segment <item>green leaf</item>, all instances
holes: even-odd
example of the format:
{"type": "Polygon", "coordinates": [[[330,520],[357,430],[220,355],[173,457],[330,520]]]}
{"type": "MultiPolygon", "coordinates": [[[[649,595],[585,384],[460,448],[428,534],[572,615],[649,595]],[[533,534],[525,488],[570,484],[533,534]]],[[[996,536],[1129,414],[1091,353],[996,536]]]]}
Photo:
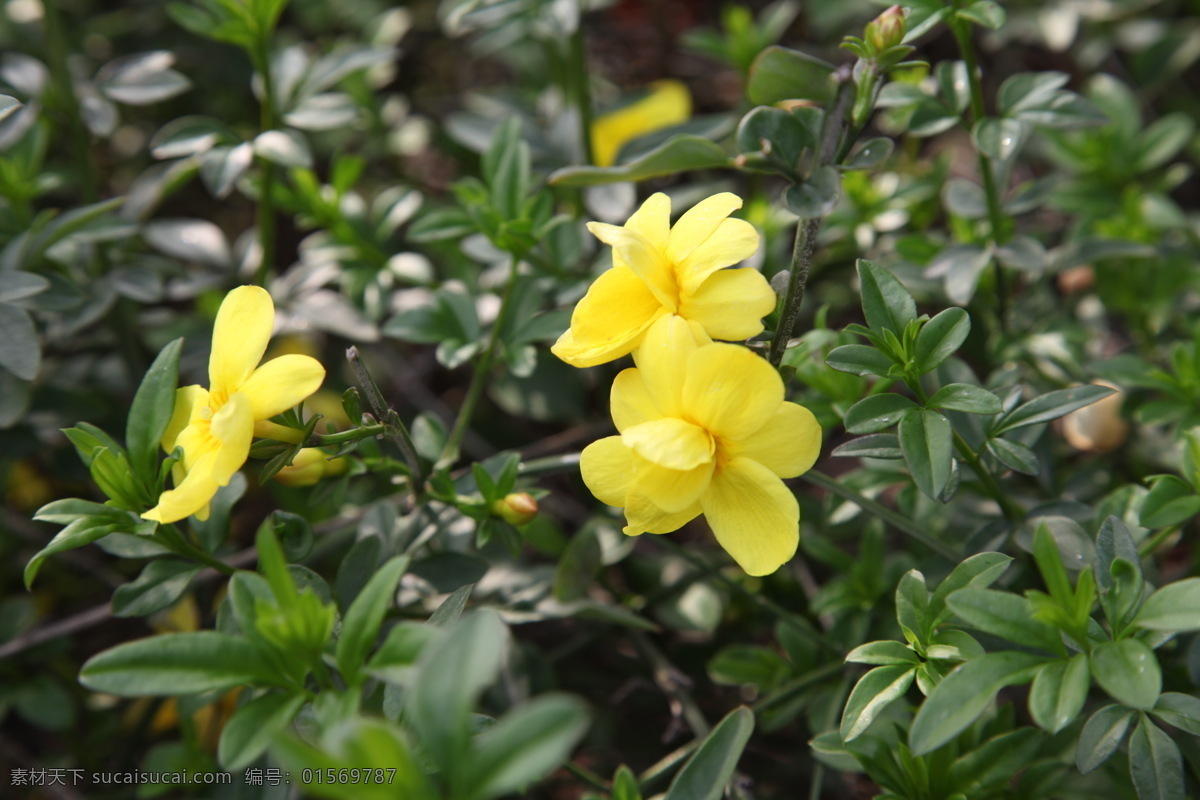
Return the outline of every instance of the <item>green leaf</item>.
{"type": "Polygon", "coordinates": [[[1177,692],[1166,692],[1161,695],[1150,713],[1172,726],[1196,736],[1200,736],[1200,698],[1190,695],[1177,692]]]}
{"type": "Polygon", "coordinates": [[[1086,774],[1094,770],[1106,761],[1118,748],[1136,712],[1118,705],[1108,705],[1096,711],[1085,724],[1080,734],[1076,748],[1075,760],[1077,768],[1081,773],[1086,774]]]}
{"type": "MultiPolygon", "coordinates": [[[[922,375],[935,369],[959,348],[970,332],[970,318],[966,311],[960,308],[949,308],[941,312],[923,325],[917,338],[915,348],[915,364],[917,372],[922,375]]],[[[997,413],[995,412],[976,412],[980,413],[997,413]]]]}
{"type": "Polygon", "coordinates": [[[993,159],[1004,161],[1013,156],[1021,146],[1025,137],[1025,127],[1019,120],[988,117],[977,122],[971,133],[973,142],[978,150],[993,159]]]}
{"type": "Polygon", "coordinates": [[[1134,169],[1138,172],[1145,172],[1162,166],[1175,156],[1192,140],[1195,130],[1195,124],[1189,116],[1179,111],[1162,117],[1143,129],[1137,136],[1134,142],[1134,169]]]}
{"type": "Polygon", "coordinates": [[[845,417],[845,427],[848,432],[858,434],[878,432],[896,425],[904,414],[917,406],[909,399],[899,394],[885,393],[867,397],[857,403],[848,410],[845,417]]]}
{"type": "Polygon", "coordinates": [[[892,139],[884,137],[876,137],[865,142],[849,159],[846,163],[839,167],[844,170],[864,170],[876,168],[890,157],[894,149],[895,144],[892,139]]]}
{"type": "Polygon", "coordinates": [[[964,8],[960,8],[955,12],[958,17],[970,20],[976,24],[996,31],[1003,26],[1006,19],[1006,14],[1003,8],[993,0],[979,0],[964,8]]]}
{"type": "Polygon", "coordinates": [[[593,528],[585,528],[570,539],[556,567],[553,587],[554,597],[561,602],[570,602],[584,597],[602,565],[602,548],[593,528]]]}
{"type": "Polygon", "coordinates": [[[7,369],[22,380],[31,381],[37,376],[41,361],[41,350],[38,336],[30,316],[24,309],[12,304],[0,302],[0,367],[7,369]]]}
{"type": "Polygon", "coordinates": [[[407,556],[396,556],[389,560],[375,573],[355,599],[344,617],[336,649],[338,668],[348,685],[355,686],[361,679],[363,666],[377,638],[380,626],[389,607],[401,576],[408,567],[410,560],[407,556]]]}
{"type": "Polygon", "coordinates": [[[621,765],[614,774],[611,800],[643,800],[641,792],[636,777],[631,769],[625,765],[621,765]]]}
{"type": "Polygon", "coordinates": [[[447,774],[456,769],[461,769],[470,737],[470,715],[480,693],[497,678],[507,645],[508,631],[494,611],[480,610],[460,619],[443,637],[424,648],[418,665],[418,673],[406,698],[406,716],[432,760],[447,774]]]}
{"type": "Polygon", "coordinates": [[[961,383],[953,383],[942,387],[927,402],[927,407],[985,415],[996,414],[1002,411],[1000,399],[990,392],[980,387],[961,383]]]}
{"type": "Polygon", "coordinates": [[[844,660],[849,663],[860,663],[885,666],[906,665],[914,665],[921,662],[913,650],[901,642],[888,640],[881,640],[860,645],[847,654],[844,660]]]}
{"type": "Polygon", "coordinates": [[[258,759],[267,749],[277,734],[284,730],[291,722],[305,702],[305,695],[279,692],[272,692],[256,698],[237,709],[222,729],[218,746],[218,761],[224,770],[242,770],[258,759]]]}
{"type": "Polygon", "coordinates": [[[987,451],[1005,466],[1020,473],[1031,475],[1039,475],[1041,470],[1037,456],[1033,450],[1022,443],[998,437],[988,440],[987,451]]]}
{"type": "Polygon", "coordinates": [[[916,674],[916,665],[878,666],[864,675],[855,686],[848,700],[841,720],[840,734],[847,743],[865,733],[871,724],[886,707],[904,695],[912,684],[916,674]]]}
{"type": "Polygon", "coordinates": [[[1143,503],[1139,520],[1142,525],[1151,528],[1163,528],[1179,524],[1200,513],[1200,497],[1193,487],[1178,477],[1171,475],[1158,477],[1143,503]]]}
{"type": "Polygon", "coordinates": [[[895,363],[887,355],[873,347],[865,345],[852,345],[839,346],[830,351],[825,360],[827,365],[836,370],[861,376],[870,375],[887,376],[895,363]]]}
{"type": "Polygon", "coordinates": [[[901,337],[907,325],[916,318],[916,306],[911,294],[889,271],[865,259],[857,259],[857,269],[860,282],[863,310],[868,327],[877,332],[889,330],[901,337]]]}
{"type": "Polygon", "coordinates": [[[1021,728],[993,737],[977,748],[955,760],[949,771],[949,777],[952,787],[961,793],[947,797],[968,798],[995,796],[991,790],[1012,782],[1014,776],[1030,765],[1038,757],[1038,751],[1046,741],[1045,735],[1033,728],[1021,728]]]}
{"type": "Polygon", "coordinates": [[[938,499],[950,480],[953,445],[951,426],[947,418],[940,413],[926,409],[913,409],[900,420],[898,432],[900,445],[903,455],[916,484],[929,498],[938,499]]]}
{"type": "Polygon", "coordinates": [[[497,127],[488,150],[484,154],[482,162],[484,177],[490,187],[492,205],[505,220],[514,220],[519,218],[529,188],[530,154],[528,146],[521,137],[520,121],[514,115],[497,127]]]}
{"type": "Polygon", "coordinates": [[[809,179],[791,186],[786,189],[782,197],[783,203],[788,210],[802,219],[815,219],[823,217],[833,211],[842,197],[842,178],[834,167],[826,165],[818,168],[809,179]]]}
{"type": "Polygon", "coordinates": [[[1200,578],[1189,578],[1166,585],[1148,597],[1134,620],[1133,625],[1145,629],[1169,632],[1180,632],[1200,629],[1200,578]]]}
{"type": "Polygon", "coordinates": [[[1154,706],[1161,692],[1161,673],[1157,658],[1147,645],[1136,639],[1125,639],[1118,642],[1105,642],[1095,647],[1091,655],[1091,671],[1098,685],[1114,699],[1126,706],[1146,710],[1154,706]]]}
{"type": "Polygon", "coordinates": [[[137,522],[130,512],[112,506],[74,498],[68,498],[53,501],[41,507],[32,518],[37,521],[66,525],[84,517],[106,518],[109,523],[125,523],[131,526],[137,522]]]}
{"type": "Polygon", "coordinates": [[[1183,759],[1178,747],[1169,735],[1153,724],[1143,713],[1130,738],[1129,749],[1130,774],[1139,800],[1184,800],[1183,759]]]}
{"type": "Polygon", "coordinates": [[[477,738],[467,769],[467,798],[478,800],[506,795],[539,780],[569,756],[588,726],[588,715],[585,707],[579,699],[565,694],[547,693],[533,699],[511,711],[477,738]]]}
{"type": "Polygon", "coordinates": [[[983,588],[966,588],[949,595],[946,599],[947,606],[970,626],[990,634],[1021,645],[1039,648],[1054,653],[1064,653],[1064,648],[1058,630],[1034,618],[1035,607],[1028,599],[1012,593],[983,588]]]}
{"type": "Polygon", "coordinates": [[[918,711],[910,729],[909,742],[914,754],[923,755],[945,744],[969,726],[985,711],[1001,688],[1030,680],[1045,659],[1033,654],[1011,651],[988,654],[960,665],[937,685],[918,711]]]}
{"type": "Polygon", "coordinates": [[[1090,676],[1087,656],[1081,653],[1069,659],[1050,662],[1039,671],[1032,683],[1029,699],[1030,714],[1037,725],[1052,734],[1060,731],[1072,722],[1082,710],[1090,687],[1090,676]]]}
{"type": "Polygon", "coordinates": [[[898,437],[893,434],[873,434],[856,438],[842,444],[835,448],[831,454],[835,456],[844,457],[874,458],[885,459],[902,459],[902,453],[899,447],[898,437]]]}
{"type": "Polygon", "coordinates": [[[752,685],[762,691],[770,691],[785,677],[790,674],[791,668],[781,655],[773,650],[762,646],[747,644],[732,644],[723,648],[708,662],[707,671],[710,679],[715,683],[728,686],[739,686],[752,685]]]}
{"type": "Polygon", "coordinates": [[[406,685],[415,673],[414,667],[424,647],[437,636],[439,632],[437,627],[422,623],[402,622],[392,627],[383,643],[378,647],[368,662],[367,669],[374,675],[390,682],[406,685]]]}
{"type": "Polygon", "coordinates": [[[746,94],[754,104],[771,105],[782,100],[807,100],[823,102],[831,98],[833,89],[830,77],[836,69],[833,65],[802,52],[778,46],[765,48],[751,64],[746,94]]]}
{"type": "Polygon", "coordinates": [[[1063,416],[1075,410],[1086,406],[1112,394],[1114,390],[1108,387],[1095,385],[1088,385],[1053,391],[1040,396],[1018,407],[1001,419],[992,434],[997,435],[1019,428],[1050,421],[1063,416]]]}
{"type": "Polygon", "coordinates": [[[460,587],[447,597],[429,618],[428,623],[435,626],[448,626],[458,620],[464,609],[475,584],[469,584],[460,587]]]}
{"type": "Polygon", "coordinates": [[[554,185],[567,186],[586,186],[625,181],[635,182],[685,171],[724,167],[728,166],[729,158],[722,148],[708,139],[686,134],[680,134],[669,139],[657,148],[630,162],[610,167],[578,166],[559,169],[550,175],[549,182],[554,185]]]}
{"type": "Polygon", "coordinates": [[[751,710],[743,706],[729,713],[713,729],[676,776],[665,795],[664,800],[719,800],[723,795],[743,750],[754,728],[754,716],[751,710]]]}
{"type": "Polygon", "coordinates": [[[799,117],[783,109],[766,106],[760,106],[750,110],[739,124],[736,136],[739,151],[746,154],[760,154],[787,175],[794,175],[803,152],[816,144],[809,129],[799,117]]]}
{"type": "Polygon", "coordinates": [[[946,606],[946,598],[952,593],[968,587],[979,589],[987,588],[1006,571],[1013,559],[1006,555],[996,552],[982,552],[969,557],[960,562],[944,580],[939,584],[930,601],[930,612],[935,615],[935,626],[944,622],[943,613],[946,606]]]}
{"type": "Polygon", "coordinates": [[[30,559],[24,570],[24,581],[26,589],[30,588],[44,561],[51,555],[84,546],[118,530],[132,528],[130,523],[113,523],[109,517],[85,516],[74,520],[64,528],[41,550],[30,559]]]}
{"type": "Polygon", "coordinates": [[[242,638],[210,631],[176,633],[159,635],[119,645],[90,658],[81,669],[80,682],[89,689],[121,696],[169,696],[221,690],[248,684],[280,684],[280,678],[268,665],[260,648],[242,638]]]}
{"type": "Polygon", "coordinates": [[[115,591],[112,601],[112,614],[118,617],[147,616],[172,605],[186,592],[192,578],[202,569],[201,565],[170,559],[149,562],[135,581],[121,586],[115,591]]]}

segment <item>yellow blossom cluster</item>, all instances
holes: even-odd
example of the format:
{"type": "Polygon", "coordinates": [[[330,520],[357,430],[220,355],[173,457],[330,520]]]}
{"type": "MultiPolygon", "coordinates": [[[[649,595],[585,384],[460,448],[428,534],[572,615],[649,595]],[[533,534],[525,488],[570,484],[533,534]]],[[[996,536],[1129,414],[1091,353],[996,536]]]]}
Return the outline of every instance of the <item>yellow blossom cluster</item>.
{"type": "Polygon", "coordinates": [[[613,248],[613,266],[597,279],[572,313],[571,325],[551,350],[566,362],[578,367],[593,366],[633,352],[635,367],[620,372],[611,389],[611,413],[619,434],[591,443],[581,455],[582,478],[598,499],[625,510],[627,535],[671,532],[703,513],[719,543],[749,575],[769,575],[794,555],[799,541],[799,506],[782,479],[800,475],[814,464],[822,441],[819,425],[809,410],[785,400],[783,383],[775,368],[746,347],[712,340],[744,340],[763,332],[762,318],[774,309],[775,295],[759,271],[731,267],[756,252],[759,235],[750,224],[729,215],[742,205],[739,197],[724,192],[702,201],[670,225],[670,200],[663,194],[652,195],[623,227],[591,223],[588,230],[613,248]]]}

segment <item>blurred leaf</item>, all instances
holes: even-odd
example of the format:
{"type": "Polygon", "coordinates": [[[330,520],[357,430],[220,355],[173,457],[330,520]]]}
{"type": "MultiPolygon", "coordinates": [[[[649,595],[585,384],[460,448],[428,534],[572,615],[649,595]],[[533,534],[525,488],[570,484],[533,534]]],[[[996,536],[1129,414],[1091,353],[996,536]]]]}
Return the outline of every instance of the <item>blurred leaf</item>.
{"type": "Polygon", "coordinates": [[[226,689],[251,683],[276,684],[280,681],[257,646],[244,639],[210,631],[164,634],[121,644],[90,658],[80,671],[80,682],[89,689],[124,696],[168,696],[226,689]]]}
{"type": "Polygon", "coordinates": [[[147,616],[175,604],[187,590],[192,578],[201,570],[201,565],[170,559],[162,559],[148,563],[137,579],[117,588],[112,598],[112,614],[119,617],[147,616]]]}
{"type": "Polygon", "coordinates": [[[464,609],[475,584],[467,584],[452,592],[433,613],[427,622],[431,625],[444,627],[450,625],[458,620],[464,609]]]}
{"type": "Polygon", "coordinates": [[[876,137],[865,142],[840,168],[844,170],[862,170],[875,169],[885,162],[892,154],[895,144],[892,139],[884,137],[876,137]]]}
{"type": "Polygon", "coordinates": [[[1139,522],[1148,528],[1161,528],[1181,524],[1200,512],[1200,497],[1192,486],[1176,476],[1166,475],[1157,478],[1142,505],[1139,522]]]}
{"type": "Polygon", "coordinates": [[[41,362],[41,351],[39,339],[31,318],[25,310],[8,303],[0,302],[0,366],[8,370],[20,379],[31,381],[37,376],[41,362]]]}
{"type": "Polygon", "coordinates": [[[1139,172],[1145,172],[1162,166],[1175,156],[1192,140],[1195,133],[1195,122],[1184,113],[1171,113],[1157,120],[1139,133],[1134,144],[1134,168],[1139,172]]]}
{"type": "Polygon", "coordinates": [[[594,529],[586,527],[571,538],[556,567],[553,587],[554,597],[561,602],[570,602],[585,597],[602,565],[602,550],[594,529]]]}
{"type": "Polygon", "coordinates": [[[760,105],[770,105],[783,100],[809,100],[825,103],[832,96],[833,86],[830,78],[836,69],[833,65],[802,52],[778,46],[772,46],[763,50],[755,59],[750,68],[746,92],[751,102],[760,105]]]}
{"type": "Polygon", "coordinates": [[[1190,578],[1168,584],[1160,588],[1147,598],[1132,624],[1145,629],[1171,632],[1179,632],[1200,629],[1200,578],[1190,578]]]}
{"type": "Polygon", "coordinates": [[[207,220],[193,219],[158,219],[145,224],[142,235],[151,246],[170,256],[187,261],[192,261],[219,266],[228,266],[232,259],[230,250],[224,235],[218,227],[207,220]]]}
{"type": "Polygon", "coordinates": [[[252,144],[254,154],[270,162],[286,167],[302,167],[307,168],[312,166],[312,153],[307,141],[300,133],[290,130],[270,130],[257,135],[252,144]]]}
{"type": "Polygon", "coordinates": [[[0,302],[6,303],[36,295],[50,288],[50,282],[45,277],[33,273],[17,271],[10,271],[0,272],[0,302]]]}
{"type": "Polygon", "coordinates": [[[1006,14],[1004,8],[998,3],[993,0],[978,0],[963,8],[959,8],[954,12],[958,17],[967,19],[981,26],[994,30],[1001,28],[1006,20],[1006,14]]]}
{"type": "Polygon", "coordinates": [[[743,750],[754,728],[754,713],[746,707],[739,707],[727,715],[713,729],[675,777],[663,800],[719,800],[723,795],[743,750]]]}
{"type": "Polygon", "coordinates": [[[549,182],[554,185],[567,186],[587,186],[620,181],[640,181],[650,178],[687,171],[728,166],[729,159],[723,148],[707,139],[680,133],[639,158],[627,163],[605,168],[589,166],[568,167],[560,169],[550,175],[549,182]]]}
{"type": "Polygon", "coordinates": [[[832,165],[820,166],[806,181],[788,187],[783,194],[783,202],[787,209],[802,219],[814,219],[822,217],[834,210],[842,196],[842,177],[832,165]]]}
{"type": "Polygon", "coordinates": [[[557,693],[546,693],[526,702],[511,711],[478,737],[469,765],[466,783],[469,788],[465,796],[474,800],[487,800],[516,791],[540,779],[566,759],[587,729],[588,715],[583,703],[575,697],[557,693]]]}
{"type": "Polygon", "coordinates": [[[781,168],[788,175],[794,175],[804,150],[816,146],[811,131],[797,116],[785,110],[768,106],[758,106],[745,115],[739,124],[736,136],[738,150],[745,154],[762,153],[767,160],[781,168]]]}
{"type": "Polygon", "coordinates": [[[296,106],[283,115],[283,120],[288,126],[310,131],[328,131],[352,125],[359,117],[359,108],[350,96],[341,92],[330,92],[312,95],[305,98],[296,106]]]}
{"type": "Polygon", "coordinates": [[[306,700],[305,695],[279,692],[272,692],[253,699],[237,709],[222,729],[218,749],[218,761],[224,770],[241,770],[254,763],[267,749],[276,735],[288,727],[306,700]]]}
{"type": "Polygon", "coordinates": [[[1115,705],[1109,705],[1095,711],[1085,724],[1078,739],[1075,756],[1076,766],[1081,773],[1086,774],[1094,770],[1106,761],[1118,748],[1136,712],[1130,709],[1115,705]]]}
{"type": "Polygon", "coordinates": [[[171,98],[187,90],[191,85],[187,78],[173,69],[174,57],[169,51],[155,51],[120,57],[109,62],[96,73],[96,87],[111,100],[130,105],[146,105],[171,98]]]}
{"type": "Polygon", "coordinates": [[[1032,683],[1029,699],[1030,714],[1037,725],[1051,734],[1059,732],[1073,721],[1081,712],[1086,701],[1090,682],[1088,658],[1083,654],[1076,654],[1071,659],[1049,662],[1036,675],[1032,683]]]}
{"type": "Polygon", "coordinates": [[[343,619],[336,649],[338,667],[345,681],[351,686],[358,685],[368,655],[373,648],[385,615],[392,602],[400,577],[409,566],[410,560],[407,556],[396,556],[381,566],[351,604],[343,619]]]}
{"type": "Polygon", "coordinates": [[[1129,747],[1130,774],[1139,800],[1182,800],[1186,797],[1183,777],[1183,759],[1178,747],[1169,735],[1150,722],[1143,713],[1130,738],[1129,747]]]}

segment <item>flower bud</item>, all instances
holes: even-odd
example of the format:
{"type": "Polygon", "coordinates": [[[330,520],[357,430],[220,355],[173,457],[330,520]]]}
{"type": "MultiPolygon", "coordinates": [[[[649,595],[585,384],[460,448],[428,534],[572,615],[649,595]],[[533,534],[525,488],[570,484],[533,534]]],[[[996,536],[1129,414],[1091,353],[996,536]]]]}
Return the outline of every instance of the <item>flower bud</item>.
{"type": "Polygon", "coordinates": [[[491,505],[491,512],[512,525],[520,525],[530,522],[538,515],[538,503],[530,494],[523,492],[518,493],[511,493],[502,499],[494,501],[491,505]]]}
{"type": "Polygon", "coordinates": [[[906,31],[904,12],[899,5],[892,5],[866,26],[865,39],[869,43],[876,53],[882,52],[903,42],[906,31]]]}
{"type": "Polygon", "coordinates": [[[319,448],[303,448],[297,453],[292,464],[283,468],[274,476],[275,480],[284,485],[296,487],[311,486],[323,478],[337,476],[347,469],[346,460],[341,458],[330,460],[328,454],[319,448]]]}

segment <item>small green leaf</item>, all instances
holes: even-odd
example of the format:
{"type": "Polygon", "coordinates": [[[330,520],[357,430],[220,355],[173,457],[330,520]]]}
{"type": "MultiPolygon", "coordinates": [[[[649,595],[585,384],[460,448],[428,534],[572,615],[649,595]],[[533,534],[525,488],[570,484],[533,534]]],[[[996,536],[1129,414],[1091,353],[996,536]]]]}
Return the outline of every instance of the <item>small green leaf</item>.
{"type": "Polygon", "coordinates": [[[1139,800],[1184,800],[1185,796],[1182,755],[1178,747],[1168,734],[1152,723],[1143,713],[1130,738],[1129,751],[1130,775],[1138,796],[1139,800]]]}
{"type": "Polygon", "coordinates": [[[1200,513],[1200,497],[1192,486],[1176,476],[1167,475],[1158,477],[1143,503],[1140,514],[1140,524],[1150,528],[1163,528],[1179,524],[1200,513]]]}
{"type": "Polygon", "coordinates": [[[555,574],[553,588],[555,599],[564,603],[583,598],[587,593],[602,565],[602,549],[594,530],[590,528],[585,528],[571,538],[559,561],[555,574]]]}
{"type": "Polygon", "coordinates": [[[112,602],[112,614],[118,617],[147,616],[174,604],[186,591],[192,579],[202,567],[196,564],[170,559],[150,561],[136,580],[119,587],[114,594],[112,602]]]}
{"type": "Polygon", "coordinates": [[[1146,710],[1154,706],[1161,692],[1161,673],[1157,658],[1147,645],[1136,639],[1125,639],[1118,642],[1106,642],[1096,646],[1091,655],[1091,670],[1097,684],[1114,699],[1126,706],[1146,710]]]}
{"type": "Polygon", "coordinates": [[[840,457],[876,458],[883,459],[902,459],[902,454],[897,436],[893,434],[872,434],[853,439],[840,445],[833,450],[831,454],[840,457]]]}
{"type": "Polygon", "coordinates": [[[664,800],[719,800],[723,795],[743,750],[754,728],[754,716],[752,711],[744,706],[729,713],[716,725],[676,776],[666,794],[664,800]]]}
{"type": "Polygon", "coordinates": [[[89,689],[127,697],[146,696],[170,696],[228,689],[247,684],[278,685],[282,680],[270,667],[261,649],[245,639],[211,631],[164,634],[122,644],[98,654],[87,661],[80,672],[80,682],[89,689]]]}
{"type": "Polygon", "coordinates": [[[1084,407],[1112,394],[1114,390],[1108,387],[1096,385],[1088,385],[1053,391],[1038,397],[1018,407],[1001,419],[992,434],[997,435],[1018,428],[1050,421],[1063,416],[1077,409],[1084,407]]]}
{"type": "MultiPolygon", "coordinates": [[[[938,314],[923,325],[917,338],[915,349],[917,373],[923,375],[935,369],[959,348],[968,336],[971,327],[970,318],[966,311],[960,308],[948,308],[938,314]]],[[[995,412],[971,412],[974,413],[999,413],[998,406],[995,412]]]]}
{"type": "Polygon", "coordinates": [[[1195,124],[1189,116],[1179,111],[1162,117],[1149,125],[1138,134],[1134,143],[1135,160],[1134,167],[1139,173],[1155,169],[1164,165],[1175,156],[1192,140],[1195,130],[1195,124]]]}
{"type": "Polygon", "coordinates": [[[801,219],[818,219],[830,213],[836,207],[842,196],[842,182],[841,177],[835,168],[827,165],[819,168],[806,180],[788,187],[782,198],[786,208],[801,219]]]}
{"type": "Polygon", "coordinates": [[[161,440],[173,413],[178,377],[179,358],[183,340],[179,337],[163,347],[143,378],[130,407],[126,431],[126,442],[130,462],[135,471],[150,488],[157,490],[154,480],[157,474],[157,458],[161,440]]]}
{"type": "Polygon", "coordinates": [[[865,142],[849,159],[845,164],[841,165],[842,170],[864,170],[876,168],[890,157],[894,149],[895,144],[892,139],[884,137],[876,137],[865,142]]]}
{"type": "Polygon", "coordinates": [[[256,698],[237,709],[222,729],[218,747],[218,760],[224,770],[241,770],[253,763],[265,752],[276,735],[285,729],[291,722],[305,702],[305,695],[280,692],[272,692],[256,698]]]}
{"type": "Polygon", "coordinates": [[[1021,146],[1025,137],[1025,127],[1019,120],[988,117],[979,121],[972,130],[972,139],[978,150],[993,159],[1004,161],[1013,156],[1021,146]]]}
{"type": "Polygon", "coordinates": [[[1187,732],[1195,736],[1200,736],[1200,699],[1194,696],[1177,692],[1165,692],[1159,698],[1155,706],[1150,713],[1172,726],[1187,732]]]}
{"type": "Polygon", "coordinates": [[[1029,447],[1019,442],[998,437],[988,440],[987,451],[1005,466],[1013,470],[1024,474],[1033,475],[1040,475],[1040,465],[1036,453],[1029,447]]]}
{"type": "Polygon", "coordinates": [[[31,382],[38,373],[41,361],[41,350],[38,336],[28,312],[16,305],[0,302],[0,367],[7,369],[19,378],[31,382]]]}
{"type": "Polygon", "coordinates": [[[1020,772],[1037,758],[1038,751],[1047,739],[1041,732],[1031,728],[1020,728],[993,737],[975,749],[957,759],[951,766],[949,772],[950,783],[960,794],[945,796],[963,799],[967,798],[993,796],[992,789],[1011,783],[1014,775],[1020,772]]]}
{"type": "Polygon", "coordinates": [[[625,765],[621,765],[614,774],[611,800],[643,800],[636,777],[631,769],[625,765]]]}
{"type": "Polygon", "coordinates": [[[1096,711],[1085,724],[1080,734],[1076,748],[1075,760],[1077,768],[1081,773],[1086,774],[1094,770],[1106,761],[1118,748],[1136,712],[1118,705],[1108,705],[1096,711]]]}
{"type": "Polygon", "coordinates": [[[1052,734],[1060,731],[1073,721],[1082,710],[1091,683],[1087,656],[1081,653],[1067,660],[1054,661],[1047,664],[1039,671],[1032,683],[1029,699],[1029,709],[1034,721],[1038,726],[1052,734]]]}
{"type": "Polygon", "coordinates": [[[384,564],[358,594],[345,615],[337,643],[336,654],[339,670],[348,684],[356,685],[362,674],[363,665],[376,640],[380,626],[391,602],[401,576],[408,567],[410,560],[407,556],[396,556],[384,564]]]}
{"type": "Polygon", "coordinates": [[[927,407],[984,415],[996,414],[1002,411],[1000,399],[990,392],[980,387],[961,383],[953,383],[942,387],[927,401],[927,407]]]}
{"type": "Polygon", "coordinates": [[[1054,653],[1064,653],[1064,648],[1058,630],[1034,618],[1034,607],[1028,599],[1012,593],[983,588],[965,588],[949,595],[946,599],[947,606],[969,625],[982,631],[1021,645],[1039,648],[1054,653]]]}
{"type": "Polygon", "coordinates": [[[830,351],[826,359],[826,364],[836,370],[861,376],[870,375],[887,376],[895,364],[887,355],[873,347],[865,345],[852,345],[839,346],[830,351]]]}
{"type": "Polygon", "coordinates": [[[840,733],[844,741],[849,742],[864,733],[883,710],[894,701],[902,697],[912,684],[916,673],[915,665],[878,666],[863,676],[854,687],[843,713],[840,729],[840,733]]]}
{"type": "Polygon", "coordinates": [[[918,711],[910,729],[909,742],[914,754],[923,755],[948,742],[971,724],[985,711],[1001,688],[1030,680],[1045,659],[1033,654],[1018,652],[990,653],[960,665],[937,685],[918,711]]]}
{"type": "Polygon", "coordinates": [[[979,589],[987,588],[1005,572],[1013,559],[1006,555],[996,552],[982,552],[969,557],[960,562],[944,580],[939,584],[930,601],[930,610],[935,616],[935,625],[939,625],[944,621],[942,617],[947,597],[952,593],[968,587],[979,589]]]}
{"type": "Polygon", "coordinates": [[[1166,585],[1148,597],[1134,620],[1133,625],[1145,629],[1169,632],[1180,632],[1200,629],[1200,578],[1189,578],[1166,585]]]}
{"type": "Polygon", "coordinates": [[[947,418],[940,413],[926,409],[915,409],[910,411],[900,420],[898,433],[900,445],[903,455],[916,484],[929,498],[938,499],[950,480],[953,445],[951,426],[947,418]]]}
{"type": "Polygon", "coordinates": [[[569,186],[586,186],[625,181],[637,182],[650,178],[692,170],[715,168],[728,166],[729,158],[722,148],[708,139],[686,134],[681,134],[671,138],[655,149],[630,162],[611,167],[578,166],[562,168],[551,174],[549,181],[552,185],[569,186]]]}
{"type": "Polygon", "coordinates": [[[857,403],[848,410],[845,417],[845,427],[848,432],[859,434],[878,432],[896,425],[904,414],[917,406],[909,399],[899,394],[885,393],[867,397],[857,403]]]}
{"type": "Polygon", "coordinates": [[[469,584],[460,587],[448,596],[429,618],[428,623],[434,626],[446,627],[457,621],[462,613],[475,584],[469,584]]]}
{"type": "Polygon", "coordinates": [[[906,665],[912,665],[919,664],[920,660],[912,649],[900,642],[888,640],[881,640],[860,645],[846,655],[845,661],[849,663],[860,663],[885,666],[906,665]]]}
{"type": "Polygon", "coordinates": [[[114,523],[110,517],[86,516],[74,520],[64,528],[41,550],[30,559],[24,570],[24,581],[26,589],[30,588],[41,566],[48,557],[54,554],[81,547],[102,538],[115,531],[124,529],[128,530],[133,526],[129,523],[114,523]]]}
{"type": "Polygon", "coordinates": [[[762,51],[751,64],[746,94],[754,104],[771,105],[782,100],[808,100],[823,102],[831,98],[832,88],[830,77],[836,69],[833,65],[802,52],[778,46],[771,46],[762,51]]]}
{"type": "Polygon", "coordinates": [[[898,336],[902,335],[907,325],[916,318],[916,306],[911,294],[889,271],[865,259],[858,259],[857,268],[861,289],[863,311],[869,327],[878,333],[889,329],[898,336]]]}

